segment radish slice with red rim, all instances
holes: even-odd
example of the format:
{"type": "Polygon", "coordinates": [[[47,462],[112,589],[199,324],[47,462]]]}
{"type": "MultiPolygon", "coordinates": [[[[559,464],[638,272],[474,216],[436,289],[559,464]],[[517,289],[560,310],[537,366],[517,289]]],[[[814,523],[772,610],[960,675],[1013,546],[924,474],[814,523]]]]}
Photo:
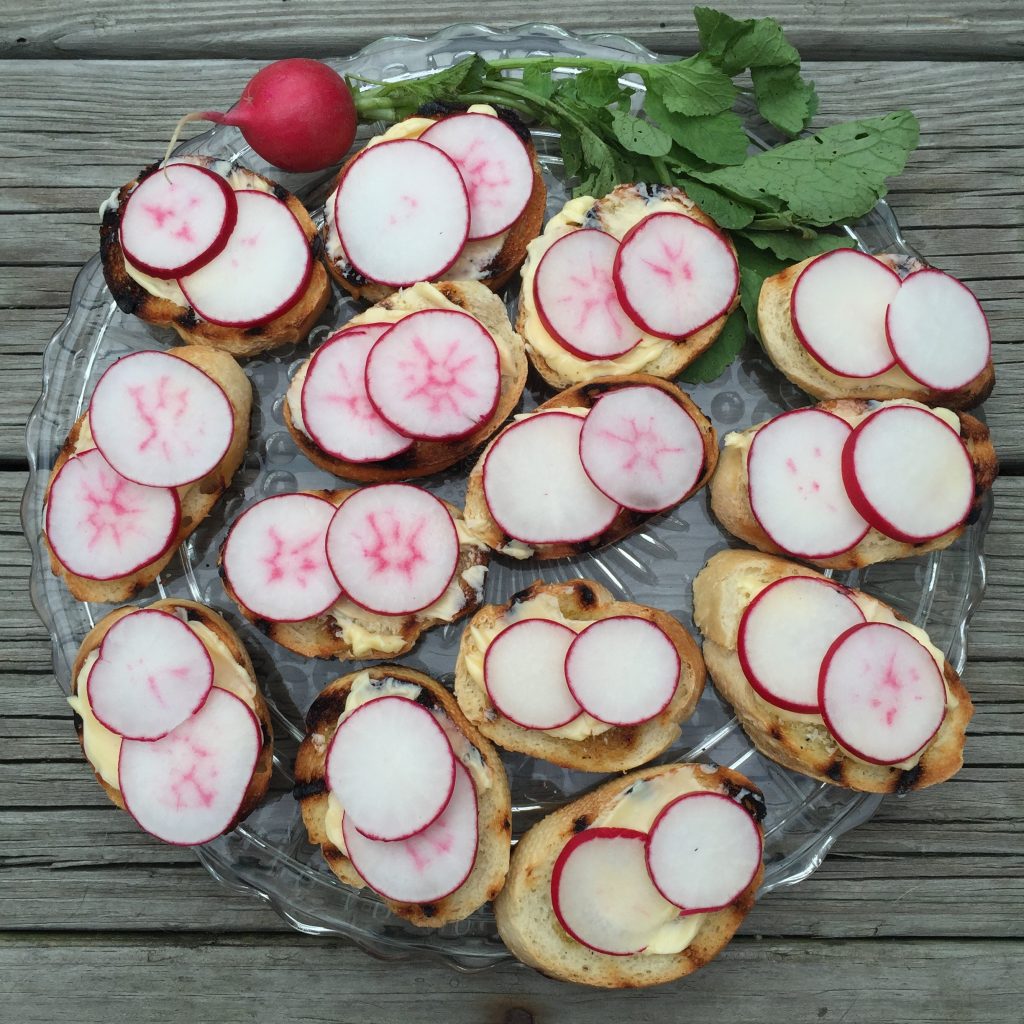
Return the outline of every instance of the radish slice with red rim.
{"type": "Polygon", "coordinates": [[[379,338],[367,357],[365,374],[367,395],[382,418],[405,436],[423,440],[453,440],[468,436],[488,421],[494,413],[500,394],[501,374],[499,356],[493,337],[474,317],[457,310],[422,309],[405,317],[379,338]]]}
{"type": "Polygon", "coordinates": [[[272,496],[257,503],[241,514],[231,527],[224,545],[221,558],[224,574],[239,602],[254,615],[271,621],[286,622],[302,621],[322,614],[338,600],[341,590],[328,564],[325,545],[327,530],[335,511],[333,503],[315,495],[298,493],[272,496]]]}
{"type": "Polygon", "coordinates": [[[889,537],[912,545],[944,535],[964,523],[974,499],[975,481],[973,462],[959,434],[931,411],[922,407],[890,406],[869,415],[851,434],[842,453],[842,473],[853,505],[872,526],[889,537]]]}
{"type": "Polygon", "coordinates": [[[459,170],[468,196],[470,212],[469,240],[476,240],[495,236],[509,228],[524,211],[532,193],[534,181],[533,165],[525,144],[513,130],[499,118],[487,114],[470,112],[446,117],[436,122],[419,137],[421,141],[435,146],[451,158],[459,170]]]}
{"type": "Polygon", "coordinates": [[[347,166],[334,197],[335,221],[345,254],[354,269],[369,280],[397,288],[440,277],[455,261],[467,240],[470,222],[470,208],[465,186],[456,164],[438,148],[418,140],[404,139],[380,143],[364,150],[347,166]]]}
{"type": "Polygon", "coordinates": [[[162,611],[149,609],[134,612],[119,619],[106,633],[86,682],[87,700],[95,716],[106,728],[128,739],[155,740],[164,736],[198,711],[207,699],[213,685],[214,669],[211,657],[200,639],[181,619],[162,611]]]}
{"type": "Polygon", "coordinates": [[[139,485],[124,478],[111,467],[98,449],[91,449],[69,459],[52,480],[46,502],[45,533],[54,555],[69,572],[87,579],[108,580],[128,576],[164,555],[175,540],[181,517],[178,493],[172,489],[139,485]]]}
{"type": "Polygon", "coordinates": [[[224,832],[237,816],[251,780],[262,745],[261,726],[251,709],[232,693],[215,687],[200,710],[164,737],[153,741],[124,740],[121,745],[118,768],[118,785],[129,813],[144,830],[175,846],[207,843],[224,832]]]}
{"type": "Polygon", "coordinates": [[[799,557],[820,559],[834,556],[855,546],[867,533],[868,525],[848,497],[841,468],[843,447],[852,432],[849,424],[835,415],[816,409],[801,409],[780,415],[757,430],[749,449],[747,459],[750,504],[754,517],[773,543],[783,550],[799,557]]]}
{"type": "Polygon", "coordinates": [[[138,352],[121,358],[106,370],[95,387],[89,410],[89,423],[96,444],[110,465],[125,478],[149,486],[175,487],[190,483],[205,476],[219,464],[230,446],[234,428],[234,414],[225,392],[209,375],[186,361],[161,352],[138,352]]]}
{"type": "Polygon", "coordinates": [[[191,164],[175,163],[153,171],[129,196],[120,215],[119,240],[126,259],[141,271],[157,278],[170,279],[191,273],[210,261],[224,249],[236,223],[237,205],[235,193],[223,177],[206,168],[191,164]]]}
{"type": "Polygon", "coordinates": [[[712,323],[727,311],[737,294],[739,283],[738,263],[731,247],[718,232],[683,214],[664,212],[648,216],[636,224],[623,236],[614,264],[613,275],[620,302],[632,320],[650,334],[670,339],[685,337],[712,323]]]}
{"type": "Polygon", "coordinates": [[[422,488],[404,484],[381,484],[358,489],[339,506],[327,530],[326,550],[330,567],[348,598],[370,611],[387,615],[409,615],[430,606],[444,594],[457,568],[460,546],[453,518],[444,503],[422,488]]]}
{"type": "Polygon", "coordinates": [[[404,697],[383,695],[359,706],[341,722],[332,738],[326,754],[326,780],[330,790],[343,807],[346,819],[370,840],[395,841],[420,833],[436,822],[451,800],[456,779],[456,759],[444,730],[426,708],[404,697]]]}
{"type": "Polygon", "coordinates": [[[601,492],[588,477],[580,460],[579,449],[583,418],[570,413],[551,411],[530,416],[511,425],[496,440],[485,458],[482,475],[484,496],[492,517],[509,537],[530,544],[581,542],[598,536],[610,526],[619,510],[619,505],[601,492]]]}
{"type": "Polygon", "coordinates": [[[900,277],[884,263],[870,255],[850,249],[837,249],[818,257],[801,272],[791,294],[791,316],[795,333],[809,353],[828,370],[840,376],[859,378],[873,377],[891,369],[895,361],[886,339],[885,328],[886,309],[900,289],[900,277]]]}
{"type": "Polygon", "coordinates": [[[656,818],[647,838],[647,864],[652,881],[663,897],[687,913],[711,912],[728,906],[751,884],[762,863],[762,836],[751,815],[729,796],[705,791],[684,794],[665,807],[656,818]]]}
{"type": "Polygon", "coordinates": [[[309,243],[300,224],[285,202],[268,193],[252,190],[237,191],[238,219],[223,251],[195,272],[177,279],[179,286],[198,315],[208,322],[222,326],[253,327],[268,323],[294,306],[306,289],[313,267],[309,243]]]}
{"type": "Polygon", "coordinates": [[[565,669],[566,655],[576,636],[575,631],[561,623],[545,619],[528,619],[516,622],[504,629],[487,647],[483,667],[485,687],[492,703],[504,717],[526,729],[546,730],[559,728],[578,718],[582,710],[566,684],[565,669]]]}
{"type": "Polygon", "coordinates": [[[910,274],[903,282],[887,308],[885,326],[889,345],[899,365],[913,379],[934,390],[951,391],[964,387],[984,371],[991,358],[991,338],[987,320],[978,300],[969,288],[952,276],[933,269],[924,269],[910,274]]]}
{"type": "Polygon", "coordinates": [[[355,827],[347,813],[342,816],[342,829],[347,854],[354,867],[371,888],[386,898],[400,902],[421,903],[440,900],[457,890],[468,878],[476,861],[478,842],[478,813],[476,792],[468,770],[456,760],[454,789],[448,804],[438,818],[422,831],[403,840],[381,841],[368,838],[355,827]]]}
{"type": "Polygon", "coordinates": [[[946,693],[942,675],[931,653],[914,637],[896,625],[870,622],[855,626],[836,639],[821,665],[818,696],[825,725],[842,746],[860,760],[882,765],[899,764],[916,755],[931,741],[945,717],[946,693]]]}
{"type": "Polygon", "coordinates": [[[589,477],[604,494],[624,507],[640,512],[658,512],[679,503],[694,489],[705,464],[704,438],[692,416],[666,393],[649,385],[616,389],[600,397],[585,418],[580,438],[580,459],[589,477]]]}
{"type": "Polygon", "coordinates": [[[612,236],[596,228],[572,231],[556,240],[541,258],[534,277],[534,300],[538,314],[546,330],[568,351],[584,360],[613,359],[632,350],[642,340],[642,332],[623,309],[611,274],[620,243],[612,236]]]}
{"type": "Polygon", "coordinates": [[[385,460],[406,451],[413,443],[411,439],[395,431],[375,410],[367,394],[365,376],[367,358],[375,342],[390,328],[391,324],[366,324],[348,328],[333,335],[314,353],[308,365],[301,392],[301,411],[304,430],[323,451],[345,461],[360,463],[385,460]]]}

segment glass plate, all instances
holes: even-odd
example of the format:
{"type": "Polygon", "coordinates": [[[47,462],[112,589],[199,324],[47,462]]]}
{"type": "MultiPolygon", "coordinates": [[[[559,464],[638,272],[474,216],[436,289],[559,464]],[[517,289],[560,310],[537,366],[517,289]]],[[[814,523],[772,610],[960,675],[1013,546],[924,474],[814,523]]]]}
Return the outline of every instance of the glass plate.
{"type": "MultiPolygon", "coordinates": [[[[378,957],[435,956],[462,970],[480,969],[511,958],[498,939],[490,907],[434,932],[417,929],[390,914],[370,891],[356,893],[339,884],[308,840],[291,791],[291,769],[306,710],[324,684],[358,666],[306,660],[275,645],[239,615],[223,591],[215,561],[228,524],[246,505],[273,493],[331,486],[336,481],[299,456],[283,423],[282,406],[288,379],[331,329],[358,311],[351,298],[337,291],[308,344],[290,347],[245,363],[256,396],[249,452],[229,491],[139,603],[171,595],[205,601],[225,614],[246,641],[268,697],[276,732],[274,779],[266,802],[233,832],[195,851],[208,870],[228,888],[264,897],[294,928],[313,934],[341,934],[378,957]]],[[[23,525],[33,551],[31,599],[52,637],[55,675],[68,693],[72,661],[83,636],[109,607],[76,603],[52,574],[40,541],[41,511],[49,471],[69,429],[85,407],[98,376],[112,361],[131,350],[168,348],[178,339],[118,310],[105,286],[98,256],[82,269],[73,287],[68,317],[45,351],[42,394],[29,420],[27,438],[31,474],[22,505],[23,525]]],[[[782,768],[758,755],[710,684],[680,739],[659,761],[702,759],[738,768],[763,789],[767,803],[764,895],[809,876],[839,836],[872,816],[881,799],[818,783],[782,768]]],[[[660,607],[691,624],[691,579],[711,554],[733,543],[711,519],[703,491],[677,510],[651,520],[645,529],[602,553],[537,566],[497,558],[487,576],[486,601],[501,602],[537,577],[552,580],[591,576],[619,597],[660,607]]],[[[991,510],[990,503],[957,543],[942,553],[846,574],[840,578],[882,597],[927,630],[958,671],[965,665],[967,623],[984,590],[983,536],[991,510]]],[[[476,51],[487,57],[518,55],[571,55],[649,61],[666,60],[614,34],[575,36],[550,25],[528,25],[505,32],[458,24],[429,39],[385,38],[333,66],[374,79],[421,75],[476,51]]],[[[809,402],[806,395],[782,378],[753,342],[717,381],[688,389],[721,434],[809,402]]],[[[559,768],[521,755],[504,755],[513,794],[515,835],[546,813],[595,785],[601,777],[559,768]]],[[[314,209],[326,196],[330,175],[280,175],[253,154],[235,129],[216,128],[181,148],[239,162],[275,176],[314,209]]],[[[920,258],[906,244],[888,207],[883,203],[847,232],[867,251],[897,253],[910,264],[920,258]]],[[[403,662],[450,683],[461,626],[433,630],[403,662]]],[[[559,210],[566,197],[556,134],[541,130],[534,133],[549,192],[548,213],[559,210]]],[[[467,464],[429,480],[428,488],[461,505],[467,464]]],[[[750,113],[752,144],[766,148],[775,141],[750,113]]],[[[534,386],[525,397],[524,408],[531,408],[548,393],[534,386]]],[[[357,147],[376,129],[363,127],[357,147]]],[[[507,300],[514,318],[515,290],[507,300]]]]}

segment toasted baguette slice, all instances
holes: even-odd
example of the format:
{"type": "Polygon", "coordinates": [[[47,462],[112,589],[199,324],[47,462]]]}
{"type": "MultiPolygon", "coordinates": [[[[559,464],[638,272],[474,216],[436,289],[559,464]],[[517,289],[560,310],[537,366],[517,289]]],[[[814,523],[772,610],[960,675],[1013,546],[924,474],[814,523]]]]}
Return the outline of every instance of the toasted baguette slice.
{"type": "MultiPolygon", "coordinates": [[[[534,171],[533,188],[525,209],[505,233],[502,243],[479,271],[474,271],[472,276],[490,290],[497,291],[504,287],[519,268],[526,254],[528,243],[540,233],[546,206],[547,193],[532,137],[529,130],[515,112],[503,107],[496,107],[497,116],[514,130],[524,144],[532,160],[534,171]]],[[[396,290],[390,286],[368,280],[342,259],[336,259],[337,233],[332,231],[334,194],[354,155],[342,168],[334,182],[325,205],[325,222],[322,233],[327,265],[336,282],[357,299],[371,303],[378,303],[396,290]]],[[[432,102],[421,107],[413,117],[394,125],[383,137],[390,138],[417,138],[432,122],[465,112],[466,105],[432,102]]],[[[475,242],[468,242],[453,268],[445,275],[452,279],[464,280],[472,275],[454,273],[474,247],[482,251],[493,245],[493,240],[485,239],[475,242]]]]}
{"type": "MultiPolygon", "coordinates": [[[[179,530],[162,556],[128,576],[103,581],[90,579],[69,572],[53,553],[44,530],[43,540],[50,555],[51,572],[63,578],[70,592],[77,600],[102,603],[115,603],[129,599],[153,582],[174,556],[180,546],[195,530],[210,512],[231,481],[245,454],[248,438],[252,405],[252,387],[247,377],[233,358],[225,352],[183,347],[166,352],[201,369],[222,388],[230,403],[233,414],[233,430],[231,442],[221,462],[203,478],[177,488],[181,509],[179,530]]],[[[55,476],[69,459],[80,452],[94,448],[86,411],[75,423],[55,461],[47,487],[47,498],[55,476]]]]}
{"type": "MultiPolygon", "coordinates": [[[[298,221],[310,243],[312,267],[305,291],[293,305],[279,316],[265,324],[252,327],[228,327],[201,320],[188,303],[150,292],[128,273],[119,238],[120,212],[132,191],[145,179],[160,169],[161,164],[155,163],[146,168],[137,178],[124,185],[117,194],[117,204],[104,205],[100,230],[100,252],[105,280],[115,301],[121,310],[155,325],[172,327],[186,344],[215,348],[240,356],[251,356],[305,339],[325,308],[331,293],[328,276],[321,260],[321,245],[316,227],[302,203],[281,186],[262,176],[242,168],[237,170],[266,184],[277,198],[285,202],[298,221]]],[[[219,163],[211,158],[189,156],[188,161],[204,165],[219,163]]]]}
{"type": "MultiPolygon", "coordinates": [[[[703,654],[716,691],[731,704],[743,729],[760,752],[787,768],[821,781],[865,792],[898,793],[924,788],[951,778],[962,766],[965,731],[974,710],[970,697],[952,666],[946,660],[943,671],[948,694],[946,718],[915,764],[903,768],[865,763],[842,750],[821,721],[790,714],[764,701],[748,683],[736,651],[739,623],[744,611],[756,595],[774,581],[791,576],[823,578],[813,570],[778,557],[740,549],[718,552],[694,579],[694,620],[704,637],[703,654]]],[[[883,620],[906,622],[905,618],[883,603],[855,591],[856,597],[868,598],[883,620]]]]}
{"type": "MultiPolygon", "coordinates": [[[[469,876],[459,888],[436,903],[410,904],[382,898],[388,909],[419,927],[436,928],[465,918],[498,894],[504,883],[509,864],[511,833],[511,800],[505,770],[497,752],[464,715],[453,697],[440,683],[415,670],[399,665],[378,665],[367,670],[372,680],[391,679],[414,684],[422,689],[416,701],[429,709],[440,708],[479,755],[490,784],[482,789],[473,776],[478,812],[478,840],[476,860],[469,876]]],[[[296,756],[294,791],[311,843],[319,845],[327,864],[340,881],[356,889],[368,887],[351,862],[327,837],[328,790],[325,778],[326,752],[344,710],[349,691],[360,673],[349,674],[330,683],[315,700],[306,715],[307,733],[296,756]]]]}
{"type": "MultiPolygon", "coordinates": [[[[973,463],[975,475],[975,503],[966,523],[928,542],[911,544],[895,540],[872,528],[859,543],[849,550],[829,558],[803,560],[823,568],[850,569],[914,556],[948,547],[958,539],[979,511],[982,498],[998,474],[998,462],[987,427],[973,416],[963,412],[954,414],[959,421],[960,434],[973,463]]],[[[716,472],[709,486],[712,510],[721,524],[732,534],[762,551],[792,557],[773,543],[754,517],[750,504],[747,456],[750,441],[757,430],[766,424],[760,423],[743,432],[727,435],[716,472]]],[[[855,426],[877,408],[876,403],[858,399],[841,399],[821,403],[816,407],[834,414],[855,426]]],[[[892,404],[908,404],[905,400],[892,404]]]]}
{"type": "Polygon", "coordinates": [[[452,281],[429,285],[422,284],[392,294],[375,306],[353,318],[346,326],[377,322],[384,315],[434,308],[463,310],[479,321],[494,337],[502,358],[501,390],[498,403],[491,417],[469,436],[455,441],[417,441],[407,450],[391,458],[377,462],[355,463],[334,457],[319,447],[313,439],[297,426],[292,410],[293,404],[301,401],[301,380],[297,374],[284,406],[285,423],[301,452],[317,466],[340,477],[361,482],[379,482],[423,477],[449,468],[485,442],[510,415],[522,395],[528,368],[523,340],[513,331],[504,305],[498,296],[476,281],[452,281]]]}
{"type": "MultiPolygon", "coordinates": [[[[249,815],[262,801],[268,789],[272,774],[273,732],[269,711],[248,653],[235,631],[221,616],[203,604],[184,599],[163,599],[142,607],[146,609],[164,611],[202,624],[218,637],[228,649],[232,658],[253,682],[254,692],[251,706],[260,724],[262,733],[262,746],[248,787],[235,818],[222,834],[229,832],[249,815]]],[[[141,609],[129,606],[115,609],[98,622],[83,640],[72,668],[71,691],[73,696],[78,694],[79,677],[87,657],[99,647],[110,628],[122,618],[141,609]]],[[[126,809],[120,790],[105,780],[93,766],[96,779],[114,804],[122,810],[126,809]]],[[[77,711],[74,715],[74,724],[82,749],[85,754],[84,721],[77,711]]]]}
{"type": "Polygon", "coordinates": [[[706,965],[725,947],[752,906],[764,873],[762,867],[741,894],[727,907],[705,915],[692,943],[678,953],[619,955],[601,954],[580,944],[563,930],[553,911],[550,893],[553,865],[569,838],[595,823],[595,819],[615,805],[634,784],[647,780],[677,778],[684,790],[703,790],[724,794],[742,802],[759,826],[766,812],[760,791],[742,775],[727,768],[685,763],[644,768],[608,782],[541,820],[521,838],[515,848],[506,884],[494,905],[499,934],[515,957],[552,978],[605,988],[631,988],[660,984],[683,977],[706,965]]]}
{"type": "MultiPolygon", "coordinates": [[[[580,543],[550,543],[526,547],[505,534],[491,515],[483,491],[483,468],[488,453],[500,434],[482,452],[469,476],[465,504],[466,521],[473,533],[494,550],[523,558],[532,556],[541,559],[552,559],[572,556],[604,547],[619,540],[633,532],[659,513],[644,513],[621,509],[607,529],[598,536],[580,543]]],[[[705,463],[698,481],[683,500],[687,500],[704,486],[715,470],[718,460],[717,434],[710,422],[697,405],[675,385],[659,378],[643,374],[633,374],[625,376],[608,376],[571,387],[541,404],[536,411],[570,408],[590,409],[604,393],[625,387],[640,385],[654,387],[667,394],[687,411],[697,425],[704,439],[705,463]]]]}
{"type": "MultiPolygon", "coordinates": [[[[953,409],[971,408],[983,402],[991,393],[995,380],[992,362],[973,380],[956,391],[938,391],[929,388],[910,377],[898,365],[875,377],[862,379],[839,376],[820,363],[801,342],[795,332],[791,312],[792,291],[800,274],[816,257],[811,257],[764,280],[760,293],[757,312],[764,349],[775,366],[796,385],[818,399],[854,398],[879,400],[905,398],[953,409]]],[[[881,258],[893,267],[898,262],[894,257],[881,258]]]]}
{"type": "MultiPolygon", "coordinates": [[[[680,735],[679,723],[691,716],[704,688],[705,671],[698,647],[688,631],[670,614],[632,602],[616,601],[609,591],[594,581],[580,579],[559,583],[536,582],[503,605],[487,605],[479,610],[464,630],[456,665],[455,694],[463,711],[484,735],[502,747],[571,768],[593,772],[623,771],[646,763],[667,749],[680,735]],[[632,727],[615,726],[597,735],[578,740],[550,735],[544,731],[527,729],[504,717],[492,704],[480,674],[469,663],[481,663],[487,648],[480,646],[479,635],[501,630],[506,613],[546,594],[557,601],[557,610],[570,628],[582,629],[592,621],[619,616],[637,616],[658,625],[674,643],[680,659],[680,676],[676,692],[668,706],[652,720],[632,727]]],[[[549,609],[540,609],[524,618],[552,618],[549,609]]]]}

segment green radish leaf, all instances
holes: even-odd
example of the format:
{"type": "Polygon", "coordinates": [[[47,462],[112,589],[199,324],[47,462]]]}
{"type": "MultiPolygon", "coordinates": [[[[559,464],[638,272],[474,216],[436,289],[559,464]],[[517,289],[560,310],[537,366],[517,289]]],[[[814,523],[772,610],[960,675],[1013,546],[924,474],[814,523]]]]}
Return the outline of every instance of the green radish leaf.
{"type": "Polygon", "coordinates": [[[551,72],[541,66],[535,65],[529,65],[524,69],[522,80],[528,89],[541,99],[549,99],[555,91],[556,82],[552,77],[551,72]]]}
{"type": "Polygon", "coordinates": [[[580,101],[594,107],[604,108],[623,97],[630,98],[631,92],[622,88],[619,83],[618,75],[614,72],[589,69],[582,72],[575,80],[576,87],[575,92],[580,101]]]}
{"type": "Polygon", "coordinates": [[[718,378],[742,350],[746,342],[747,332],[742,313],[737,309],[728,317],[720,335],[713,344],[684,369],[681,374],[681,379],[689,383],[709,382],[718,378]]]}
{"type": "Polygon", "coordinates": [[[746,317],[749,330],[760,342],[761,338],[757,317],[757,306],[763,281],[788,266],[790,261],[777,257],[771,252],[759,248],[741,236],[734,236],[733,241],[736,247],[739,260],[741,307],[746,317]]]}
{"type": "Polygon", "coordinates": [[[646,156],[665,156],[672,147],[672,137],[655,124],[626,112],[617,109],[612,111],[612,127],[616,137],[622,146],[631,152],[646,156]]]}
{"type": "Polygon", "coordinates": [[[731,107],[738,91],[729,77],[718,68],[704,54],[697,54],[685,59],[663,64],[641,65],[637,69],[648,89],[657,93],[669,111],[690,116],[697,116],[718,113],[731,107]]]}
{"type": "Polygon", "coordinates": [[[855,243],[850,237],[830,234],[820,234],[810,238],[805,238],[790,232],[776,231],[764,231],[751,228],[742,232],[742,237],[762,250],[766,250],[778,258],[793,263],[800,262],[811,257],[836,249],[854,247],[855,243]]]}
{"type": "Polygon", "coordinates": [[[644,111],[681,146],[706,163],[721,166],[740,164],[745,160],[749,143],[739,116],[731,110],[715,114],[692,117],[670,112],[655,94],[647,93],[644,104],[644,111]]]}
{"type": "Polygon", "coordinates": [[[750,206],[726,196],[714,189],[693,180],[687,180],[681,183],[687,195],[710,217],[721,227],[727,230],[734,230],[746,227],[754,219],[754,211],[750,206]]]}
{"type": "Polygon", "coordinates": [[[766,120],[781,131],[789,135],[797,135],[810,120],[817,107],[817,97],[813,84],[805,81],[800,77],[798,65],[780,68],[754,68],[751,73],[756,101],[760,112],[766,120]]]}

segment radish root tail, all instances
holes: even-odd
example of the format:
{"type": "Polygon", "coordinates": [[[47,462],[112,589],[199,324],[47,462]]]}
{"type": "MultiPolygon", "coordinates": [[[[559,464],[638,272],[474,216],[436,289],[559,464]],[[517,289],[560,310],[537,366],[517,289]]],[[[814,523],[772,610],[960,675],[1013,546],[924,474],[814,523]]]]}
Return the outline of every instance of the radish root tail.
{"type": "Polygon", "coordinates": [[[184,116],[177,122],[163,158],[162,163],[166,163],[176,145],[181,132],[185,125],[191,122],[206,120],[213,121],[218,119],[221,115],[214,112],[194,112],[184,116]]]}

